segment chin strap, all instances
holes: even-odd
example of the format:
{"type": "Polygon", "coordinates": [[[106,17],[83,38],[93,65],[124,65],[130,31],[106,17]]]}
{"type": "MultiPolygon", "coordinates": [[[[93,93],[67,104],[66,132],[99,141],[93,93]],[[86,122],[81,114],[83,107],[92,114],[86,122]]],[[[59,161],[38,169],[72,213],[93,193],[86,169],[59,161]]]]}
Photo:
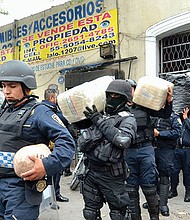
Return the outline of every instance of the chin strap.
{"type": "Polygon", "coordinates": [[[17,104],[20,102],[21,102],[25,99],[29,99],[27,100],[37,98],[38,100],[39,96],[33,95],[26,95],[24,96],[20,99],[10,102],[7,102],[6,98],[3,104],[2,103],[1,109],[6,108],[5,105],[6,107],[6,103],[8,105],[7,108],[12,108],[17,104]]]}
{"type": "Polygon", "coordinates": [[[23,96],[28,99],[33,98],[39,99],[39,96],[38,96],[31,94],[32,95],[23,96]]]}

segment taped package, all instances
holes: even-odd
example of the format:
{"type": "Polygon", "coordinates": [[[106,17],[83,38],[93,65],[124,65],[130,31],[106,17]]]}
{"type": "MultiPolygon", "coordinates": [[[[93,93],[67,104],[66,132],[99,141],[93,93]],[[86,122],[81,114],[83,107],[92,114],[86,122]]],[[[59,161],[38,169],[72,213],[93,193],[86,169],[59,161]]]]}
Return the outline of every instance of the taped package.
{"type": "Polygon", "coordinates": [[[105,92],[109,84],[114,80],[113,76],[103,76],[89,82],[86,82],[80,85],[74,87],[64,92],[59,94],[57,98],[58,104],[63,114],[70,123],[77,122],[82,120],[85,119],[85,115],[82,112],[87,109],[84,108],[87,106],[91,108],[92,108],[93,103],[97,107],[98,111],[100,111],[104,110],[105,104],[105,98],[106,100],[105,92]]]}
{"type": "Polygon", "coordinates": [[[158,77],[150,76],[145,76],[140,78],[137,84],[137,86],[134,93],[133,102],[139,105],[158,111],[159,110],[165,105],[166,98],[167,96],[168,86],[174,87],[174,84],[168,81],[158,77]]]}

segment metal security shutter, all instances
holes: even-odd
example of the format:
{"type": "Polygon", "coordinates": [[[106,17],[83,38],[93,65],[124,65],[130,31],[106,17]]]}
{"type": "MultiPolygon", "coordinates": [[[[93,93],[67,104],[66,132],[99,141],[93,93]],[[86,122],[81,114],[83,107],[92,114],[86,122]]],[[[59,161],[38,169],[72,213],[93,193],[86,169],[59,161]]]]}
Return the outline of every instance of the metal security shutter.
{"type": "Polygon", "coordinates": [[[88,82],[97,78],[108,75],[113,76],[115,76],[117,78],[124,78],[124,75],[123,77],[122,72],[120,76],[118,76],[118,70],[112,69],[105,69],[101,70],[98,70],[86,72],[73,72],[65,74],[65,86],[68,90],[69,89],[73,87],[81,84],[85,82],[88,82]]]}

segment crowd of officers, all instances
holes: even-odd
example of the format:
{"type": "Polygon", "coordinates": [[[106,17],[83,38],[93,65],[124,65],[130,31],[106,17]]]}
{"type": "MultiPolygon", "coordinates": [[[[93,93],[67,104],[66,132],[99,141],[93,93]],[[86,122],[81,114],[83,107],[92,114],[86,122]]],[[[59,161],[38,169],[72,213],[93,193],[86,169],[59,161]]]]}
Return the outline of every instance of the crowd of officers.
{"type": "MultiPolygon", "coordinates": [[[[159,220],[159,212],[164,216],[169,216],[168,199],[178,195],[177,188],[179,181],[179,172],[183,170],[183,182],[185,189],[185,202],[190,202],[190,156],[189,152],[190,146],[190,129],[189,108],[185,106],[180,114],[176,114],[172,109],[173,90],[169,85],[165,105],[158,111],[153,110],[133,103],[132,99],[137,85],[135,81],[130,79],[126,80],[115,79],[108,86],[105,92],[106,100],[104,111],[99,113],[95,105],[86,107],[83,113],[86,118],[82,121],[73,124],[81,133],[77,137],[77,147],[85,156],[85,172],[81,181],[81,191],[84,201],[83,217],[87,220],[102,220],[101,209],[106,202],[109,207],[110,220],[142,220],[141,213],[139,188],[141,188],[146,200],[142,207],[147,209],[151,220],[159,220]]],[[[43,190],[39,190],[39,180],[46,181],[48,186],[58,176],[58,186],[61,173],[71,164],[76,148],[76,142],[51,105],[47,106],[48,102],[37,103],[37,97],[31,94],[31,90],[37,88],[35,75],[31,68],[24,62],[13,60],[0,65],[0,84],[5,97],[0,113],[0,136],[1,140],[0,153],[0,220],[10,220],[14,219],[21,220],[36,220],[39,216],[40,206],[43,190]],[[34,167],[30,170],[21,174],[21,178],[15,174],[13,162],[14,154],[22,147],[33,144],[43,143],[48,146],[50,141],[54,143],[54,148],[48,157],[41,159],[36,156],[29,157],[34,163],[34,167]]],[[[60,198],[60,187],[56,196],[60,198]]]]}
{"type": "Polygon", "coordinates": [[[86,107],[87,111],[84,111],[86,118],[92,122],[91,131],[85,130],[84,135],[88,137],[86,143],[84,137],[80,137],[78,142],[80,149],[87,157],[86,168],[87,166],[87,172],[82,183],[83,195],[85,206],[83,213],[86,220],[101,219],[101,208],[106,201],[110,209],[110,218],[114,220],[142,220],[139,189],[141,188],[147,202],[143,204],[143,208],[148,209],[150,220],[159,220],[159,214],[166,216],[170,215],[168,203],[168,199],[177,196],[177,186],[179,183],[179,174],[182,169],[184,176],[185,195],[184,201],[189,203],[190,197],[188,184],[189,170],[189,160],[188,151],[190,144],[187,137],[190,137],[187,133],[190,131],[188,127],[189,122],[188,115],[189,109],[186,107],[178,114],[172,110],[173,92],[171,87],[168,87],[168,93],[164,107],[157,111],[138,105],[132,102],[133,95],[137,85],[134,80],[129,79],[124,82],[124,80],[116,80],[110,83],[106,91],[106,105],[104,114],[99,113],[93,105],[92,108],[86,107]],[[113,180],[120,175],[124,177],[125,190],[116,187],[120,180],[122,185],[122,179],[113,180]],[[112,160],[118,156],[117,167],[112,160]],[[129,171],[129,173],[121,172],[120,167],[129,171]],[[105,142],[105,138],[112,144],[112,148],[105,142]],[[136,121],[136,125],[132,121],[130,117],[134,117],[136,121]],[[103,134],[104,138],[98,133],[99,129],[103,134]],[[91,142],[88,133],[95,141],[91,142]],[[131,85],[131,93],[129,92],[128,85],[131,85]],[[118,147],[122,149],[123,153],[119,152],[118,147]],[[122,115],[122,119],[118,119],[118,115],[122,115]],[[122,163],[122,157],[127,166],[122,163]],[[100,148],[104,145],[104,149],[100,148]],[[95,128],[93,133],[93,126],[95,128]],[[127,190],[128,200],[126,194],[127,190]]]}

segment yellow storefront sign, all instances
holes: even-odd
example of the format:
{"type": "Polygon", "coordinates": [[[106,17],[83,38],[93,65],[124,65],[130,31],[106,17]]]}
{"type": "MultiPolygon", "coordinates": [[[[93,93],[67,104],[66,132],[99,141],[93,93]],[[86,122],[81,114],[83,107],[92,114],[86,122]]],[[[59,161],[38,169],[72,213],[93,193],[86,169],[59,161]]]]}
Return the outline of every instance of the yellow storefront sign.
{"type": "Polygon", "coordinates": [[[6,48],[8,49],[4,49],[0,50],[0,64],[2,64],[2,63],[13,59],[13,48],[6,48]]]}
{"type": "Polygon", "coordinates": [[[117,13],[117,9],[112,9],[114,10],[107,11],[103,13],[92,16],[79,20],[60,26],[40,32],[36,33],[32,35],[21,38],[21,43],[20,60],[27,62],[40,61],[48,59],[62,57],[71,54],[85,51],[99,48],[100,44],[113,43],[114,45],[118,44],[118,34],[117,13]]]}

